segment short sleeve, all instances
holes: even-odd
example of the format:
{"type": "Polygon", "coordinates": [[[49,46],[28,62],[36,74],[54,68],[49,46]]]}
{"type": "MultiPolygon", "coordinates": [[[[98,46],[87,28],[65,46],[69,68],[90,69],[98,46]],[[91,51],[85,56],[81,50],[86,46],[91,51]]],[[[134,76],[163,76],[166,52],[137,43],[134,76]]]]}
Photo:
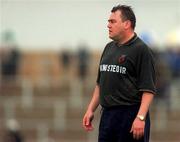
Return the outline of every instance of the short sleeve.
{"type": "Polygon", "coordinates": [[[100,82],[100,69],[98,69],[98,73],[96,81],[97,84],[101,83],[100,82]]]}
{"type": "Polygon", "coordinates": [[[108,47],[112,42],[111,42],[107,44],[104,49],[101,56],[98,68],[98,73],[96,81],[97,84],[101,83],[100,82],[100,67],[101,61],[105,52],[108,47]]]}
{"type": "Polygon", "coordinates": [[[154,94],[156,94],[156,88],[155,86],[156,78],[155,63],[152,51],[149,49],[151,48],[149,48],[145,46],[146,47],[142,47],[140,52],[139,55],[137,63],[137,82],[139,91],[144,92],[150,92],[154,94]]]}

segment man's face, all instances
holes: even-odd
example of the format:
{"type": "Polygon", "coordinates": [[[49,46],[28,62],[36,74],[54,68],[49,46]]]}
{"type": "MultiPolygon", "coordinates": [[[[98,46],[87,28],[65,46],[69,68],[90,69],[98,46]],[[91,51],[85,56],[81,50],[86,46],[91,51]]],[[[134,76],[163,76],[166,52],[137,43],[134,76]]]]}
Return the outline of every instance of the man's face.
{"type": "Polygon", "coordinates": [[[113,39],[114,40],[120,40],[123,35],[123,34],[125,30],[125,22],[127,21],[122,21],[121,11],[117,10],[116,12],[112,12],[108,20],[108,24],[107,26],[109,30],[109,38],[113,39]]]}

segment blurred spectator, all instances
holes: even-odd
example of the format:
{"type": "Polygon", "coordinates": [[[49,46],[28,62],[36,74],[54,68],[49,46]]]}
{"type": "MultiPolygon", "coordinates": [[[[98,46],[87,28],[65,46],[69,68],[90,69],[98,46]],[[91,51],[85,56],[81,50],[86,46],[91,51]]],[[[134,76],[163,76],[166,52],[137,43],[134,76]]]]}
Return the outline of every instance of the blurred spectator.
{"type": "Polygon", "coordinates": [[[13,47],[15,48],[8,48],[7,46],[8,50],[5,50],[4,57],[2,59],[1,63],[1,67],[2,79],[5,79],[11,77],[13,78],[16,77],[18,67],[19,63],[20,54],[17,48],[13,47]]]}
{"type": "Polygon", "coordinates": [[[180,75],[180,51],[179,51],[177,52],[176,52],[174,56],[175,56],[174,59],[175,57],[174,61],[175,59],[174,64],[174,69],[173,74],[174,78],[178,79],[177,78],[179,79],[180,75]]]}
{"type": "Polygon", "coordinates": [[[157,106],[161,105],[162,101],[165,106],[166,110],[169,112],[171,107],[170,96],[171,92],[170,90],[171,84],[172,74],[169,63],[168,62],[168,56],[166,52],[167,51],[154,51],[155,55],[156,64],[157,76],[157,85],[156,83],[157,91],[157,95],[155,101],[156,103],[157,101],[157,106]]]}
{"type": "Polygon", "coordinates": [[[180,49],[178,48],[175,50],[171,48],[170,47],[167,51],[168,62],[172,71],[173,80],[174,79],[178,79],[180,76],[180,49]]]}
{"type": "Polygon", "coordinates": [[[81,80],[84,80],[86,78],[89,65],[89,61],[90,55],[88,49],[87,51],[87,46],[85,45],[80,45],[79,48],[77,55],[78,61],[78,75],[81,80]]]}
{"type": "Polygon", "coordinates": [[[23,142],[23,138],[21,133],[20,131],[20,127],[18,123],[15,119],[11,119],[7,121],[7,127],[6,132],[3,139],[3,142],[23,142]]]}
{"type": "Polygon", "coordinates": [[[63,50],[61,53],[60,57],[62,62],[63,68],[63,69],[68,70],[71,62],[70,59],[71,61],[71,56],[69,51],[67,50],[63,50]]]}

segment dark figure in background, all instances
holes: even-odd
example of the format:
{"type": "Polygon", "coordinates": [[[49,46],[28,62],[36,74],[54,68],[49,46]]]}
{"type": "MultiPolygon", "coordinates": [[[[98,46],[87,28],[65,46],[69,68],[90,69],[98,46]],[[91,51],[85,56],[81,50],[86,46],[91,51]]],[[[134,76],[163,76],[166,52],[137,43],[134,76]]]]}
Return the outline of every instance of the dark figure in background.
{"type": "Polygon", "coordinates": [[[8,52],[4,58],[4,60],[3,58],[1,64],[2,70],[1,68],[2,72],[2,79],[5,79],[10,77],[12,78],[16,77],[17,73],[17,71],[19,63],[20,54],[18,50],[19,49],[14,48],[10,48],[12,49],[8,49],[10,50],[6,52],[8,52]]]}
{"type": "Polygon", "coordinates": [[[171,101],[170,97],[171,91],[170,91],[172,76],[172,72],[168,59],[167,51],[155,51],[154,49],[156,63],[156,67],[157,81],[156,80],[157,94],[158,94],[154,102],[155,102],[157,108],[159,108],[162,103],[165,104],[161,107],[166,108],[167,113],[171,112],[170,111],[171,105],[171,101]]]}
{"type": "Polygon", "coordinates": [[[13,131],[9,130],[6,134],[4,141],[5,142],[23,142],[22,139],[22,138],[21,134],[17,131],[13,131]]]}
{"type": "Polygon", "coordinates": [[[177,72],[177,76],[179,79],[180,75],[180,47],[177,49],[176,58],[177,56],[176,60],[176,64],[177,70],[176,68],[177,72]]]}
{"type": "Polygon", "coordinates": [[[81,80],[84,80],[86,78],[87,74],[89,61],[89,55],[90,57],[89,52],[90,51],[88,51],[86,46],[81,45],[78,51],[78,56],[77,54],[78,62],[78,75],[81,80]]]}
{"type": "Polygon", "coordinates": [[[63,50],[60,57],[61,57],[62,65],[63,65],[63,69],[65,69],[67,71],[69,68],[70,64],[70,60],[71,56],[69,52],[70,51],[64,50],[63,50]]]}
{"type": "Polygon", "coordinates": [[[174,81],[175,80],[179,79],[180,75],[180,48],[179,50],[178,46],[176,50],[171,49],[171,48],[170,46],[167,52],[167,60],[169,64],[172,71],[172,76],[174,81]]]}
{"type": "Polygon", "coordinates": [[[23,142],[23,140],[24,142],[23,137],[21,133],[19,124],[15,119],[11,119],[9,120],[8,120],[7,124],[7,128],[5,132],[5,134],[3,138],[3,142],[23,142]]]}

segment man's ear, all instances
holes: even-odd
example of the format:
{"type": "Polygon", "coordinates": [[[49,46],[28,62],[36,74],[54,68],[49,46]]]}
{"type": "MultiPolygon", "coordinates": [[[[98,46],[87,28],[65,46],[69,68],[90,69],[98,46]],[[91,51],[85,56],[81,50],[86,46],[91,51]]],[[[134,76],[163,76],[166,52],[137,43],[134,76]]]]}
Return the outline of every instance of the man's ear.
{"type": "Polygon", "coordinates": [[[125,29],[129,29],[131,27],[131,23],[130,20],[126,20],[124,24],[125,24],[124,28],[125,26],[125,29]]]}

